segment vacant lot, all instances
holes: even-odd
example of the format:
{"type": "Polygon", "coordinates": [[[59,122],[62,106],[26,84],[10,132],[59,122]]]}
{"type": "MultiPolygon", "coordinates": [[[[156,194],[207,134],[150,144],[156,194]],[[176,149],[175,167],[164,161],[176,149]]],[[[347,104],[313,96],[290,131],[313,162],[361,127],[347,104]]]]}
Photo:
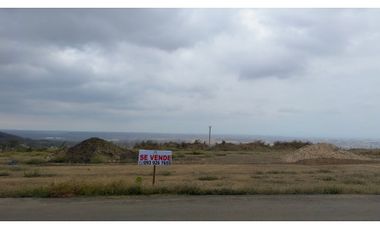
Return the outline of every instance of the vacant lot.
{"type": "MultiPolygon", "coordinates": [[[[156,185],[152,187],[152,166],[139,166],[134,163],[116,164],[110,164],[72,165],[66,164],[48,163],[52,153],[46,152],[0,153],[0,197],[60,197],[145,194],[285,194],[380,194],[380,164],[376,163],[348,164],[322,164],[316,165],[286,164],[281,161],[283,156],[293,150],[253,151],[178,151],[174,152],[173,165],[168,167],[157,167],[156,185]],[[10,166],[12,160],[18,162],[10,166]]],[[[356,150],[356,152],[376,160],[378,157],[377,150],[370,151],[356,150]]]]}

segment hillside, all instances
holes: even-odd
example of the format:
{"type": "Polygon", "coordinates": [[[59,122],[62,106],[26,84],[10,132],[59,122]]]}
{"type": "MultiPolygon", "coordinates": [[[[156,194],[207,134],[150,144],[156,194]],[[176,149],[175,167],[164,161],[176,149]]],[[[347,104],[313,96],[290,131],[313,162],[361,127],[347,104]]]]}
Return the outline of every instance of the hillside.
{"type": "Polygon", "coordinates": [[[93,137],[82,142],[68,149],[65,153],[65,160],[69,162],[76,163],[90,163],[113,162],[119,162],[124,160],[133,159],[134,155],[130,150],[124,149],[118,146],[111,142],[109,142],[99,138],[93,137]]]}
{"type": "Polygon", "coordinates": [[[14,135],[3,132],[0,132],[0,144],[4,144],[14,142],[23,142],[25,139],[21,137],[14,135]]]}

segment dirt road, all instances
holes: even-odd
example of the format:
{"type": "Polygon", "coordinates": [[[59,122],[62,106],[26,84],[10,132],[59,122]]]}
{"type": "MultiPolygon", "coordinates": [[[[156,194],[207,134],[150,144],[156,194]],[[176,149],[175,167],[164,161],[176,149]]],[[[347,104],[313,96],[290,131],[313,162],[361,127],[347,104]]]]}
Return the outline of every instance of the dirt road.
{"type": "Polygon", "coordinates": [[[51,199],[39,199],[23,198],[19,199],[7,198],[0,199],[0,220],[380,220],[380,196],[372,195],[278,195],[270,196],[257,195],[253,196],[142,196],[99,198],[73,198],[51,199]]]}

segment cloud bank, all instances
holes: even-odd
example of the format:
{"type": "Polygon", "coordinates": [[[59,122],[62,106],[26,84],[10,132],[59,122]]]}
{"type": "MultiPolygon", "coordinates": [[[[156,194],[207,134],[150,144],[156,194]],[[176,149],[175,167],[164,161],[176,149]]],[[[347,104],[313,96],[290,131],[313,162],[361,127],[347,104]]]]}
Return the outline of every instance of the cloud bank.
{"type": "Polygon", "coordinates": [[[140,131],[193,133],[206,132],[210,123],[218,133],[299,136],[361,137],[380,137],[380,106],[379,75],[380,10],[323,9],[114,9],[0,9],[0,128],[123,131],[140,131]]]}

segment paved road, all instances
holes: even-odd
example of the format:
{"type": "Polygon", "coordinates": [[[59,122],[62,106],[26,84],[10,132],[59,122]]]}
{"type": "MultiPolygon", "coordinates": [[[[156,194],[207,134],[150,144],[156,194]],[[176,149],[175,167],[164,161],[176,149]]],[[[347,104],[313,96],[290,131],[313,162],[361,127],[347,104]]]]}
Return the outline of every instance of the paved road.
{"type": "Polygon", "coordinates": [[[380,220],[380,196],[370,195],[279,195],[269,196],[255,195],[253,196],[145,196],[102,198],[68,198],[56,199],[6,198],[0,199],[0,220],[380,220]]]}

